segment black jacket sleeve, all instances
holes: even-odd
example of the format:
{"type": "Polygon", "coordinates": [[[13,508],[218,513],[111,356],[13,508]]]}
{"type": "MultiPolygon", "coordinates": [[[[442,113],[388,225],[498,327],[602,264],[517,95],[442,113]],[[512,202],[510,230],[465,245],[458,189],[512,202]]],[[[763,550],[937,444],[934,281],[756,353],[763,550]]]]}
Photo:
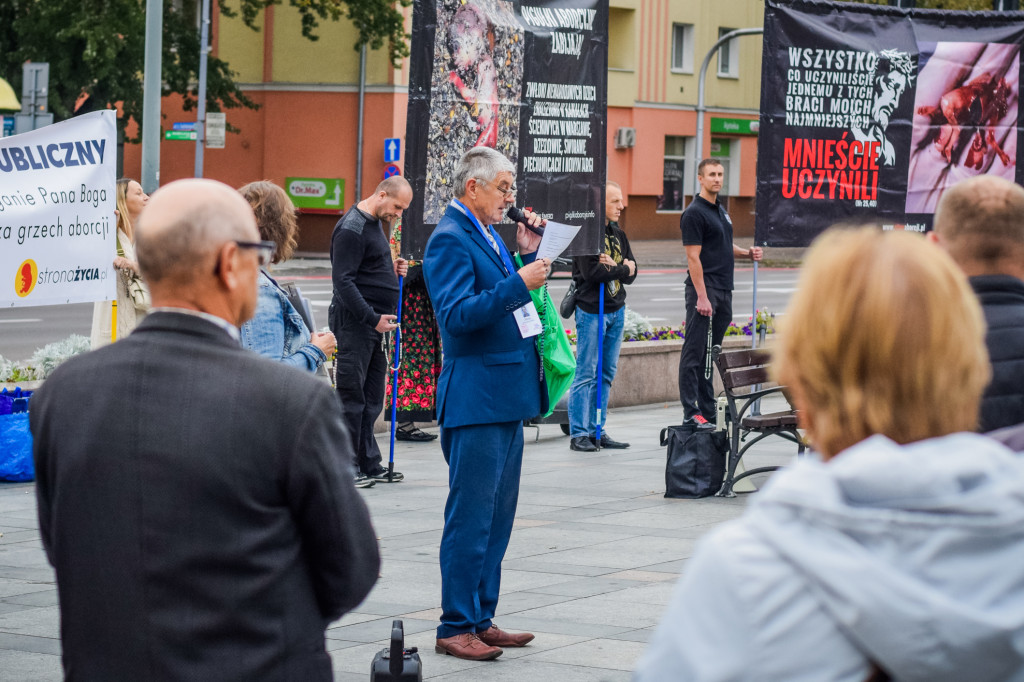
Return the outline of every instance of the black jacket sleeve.
{"type": "Polygon", "coordinates": [[[335,229],[332,239],[331,252],[333,286],[340,303],[345,309],[348,315],[372,327],[376,327],[381,316],[366,302],[356,285],[356,278],[364,256],[365,246],[363,235],[353,230],[340,227],[335,229]]]}
{"type": "Polygon", "coordinates": [[[358,605],[370,591],[379,574],[380,559],[378,546],[367,508],[354,486],[351,464],[354,458],[335,392],[325,388],[313,394],[305,423],[298,429],[294,449],[285,466],[286,495],[302,539],[303,552],[310,566],[313,586],[322,616],[329,620],[335,620],[358,605]]]}
{"type": "Polygon", "coordinates": [[[619,265],[612,267],[608,267],[599,263],[599,256],[575,256],[574,261],[584,284],[592,284],[609,282],[615,280],[627,281],[628,267],[624,265],[619,265]]]}
{"type": "Polygon", "coordinates": [[[632,284],[635,280],[639,270],[628,239],[624,231],[620,230],[618,235],[622,246],[622,251],[625,259],[632,261],[635,265],[633,275],[628,275],[628,269],[624,264],[616,267],[621,268],[625,271],[624,276],[617,278],[625,285],[632,284]]]}

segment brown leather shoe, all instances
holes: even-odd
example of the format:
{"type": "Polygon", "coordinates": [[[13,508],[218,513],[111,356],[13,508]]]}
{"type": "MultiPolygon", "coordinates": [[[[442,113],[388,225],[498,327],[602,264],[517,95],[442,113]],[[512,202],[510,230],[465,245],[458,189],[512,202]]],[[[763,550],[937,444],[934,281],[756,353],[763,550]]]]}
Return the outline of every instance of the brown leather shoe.
{"type": "Polygon", "coordinates": [[[494,624],[488,630],[477,633],[478,638],[485,644],[498,647],[522,647],[532,641],[535,637],[532,633],[525,632],[521,633],[510,633],[502,630],[494,624]]]}
{"type": "Polygon", "coordinates": [[[462,633],[451,637],[436,640],[435,652],[454,656],[461,659],[480,661],[497,659],[503,652],[502,648],[484,643],[476,633],[462,633]]]}

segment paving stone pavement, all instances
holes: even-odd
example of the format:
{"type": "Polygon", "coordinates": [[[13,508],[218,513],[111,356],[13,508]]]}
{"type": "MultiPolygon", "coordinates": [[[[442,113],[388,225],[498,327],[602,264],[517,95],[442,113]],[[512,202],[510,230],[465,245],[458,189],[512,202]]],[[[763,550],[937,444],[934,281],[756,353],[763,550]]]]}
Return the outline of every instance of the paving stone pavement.
{"type": "MultiPolygon", "coordinates": [[[[627,681],[698,538],[714,526],[740,515],[749,496],[684,500],[663,498],[665,449],[658,444],[659,429],[682,419],[678,405],[658,405],[610,411],[607,428],[613,438],[633,443],[629,450],[604,450],[596,454],[572,452],[558,425],[527,428],[521,491],[515,527],[504,564],[502,590],[496,622],[508,630],[528,630],[538,635],[529,647],[508,650],[495,662],[469,662],[433,653],[434,632],[440,612],[440,577],[437,560],[447,486],[447,469],[437,443],[396,443],[396,468],[405,474],[405,481],[361,491],[373,517],[383,555],[382,575],[366,601],[327,630],[328,645],[337,682],[367,681],[372,656],[387,644],[392,619],[403,619],[407,646],[420,647],[425,679],[441,681],[530,681],[555,678],[560,682],[627,681]]],[[[0,484],[0,680],[15,682],[54,682],[61,680],[59,620],[54,574],[45,557],[38,535],[33,484],[0,484]]],[[[748,467],[782,464],[792,459],[796,447],[779,439],[767,439],[746,454],[748,467]]],[[[389,450],[386,435],[380,441],[383,452],[389,450]]]]}

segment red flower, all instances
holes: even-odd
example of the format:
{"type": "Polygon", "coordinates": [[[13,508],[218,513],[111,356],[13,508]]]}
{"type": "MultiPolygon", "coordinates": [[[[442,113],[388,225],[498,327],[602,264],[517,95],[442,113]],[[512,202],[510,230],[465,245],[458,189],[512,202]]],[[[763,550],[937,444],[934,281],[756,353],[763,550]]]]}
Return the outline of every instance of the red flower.
{"type": "Polygon", "coordinates": [[[419,378],[420,376],[420,371],[417,370],[413,372],[413,377],[415,378],[419,378]]]}
{"type": "Polygon", "coordinates": [[[407,398],[403,398],[401,402],[402,406],[407,407],[411,404],[410,398],[406,397],[407,398]]]}
{"type": "Polygon", "coordinates": [[[422,385],[418,385],[415,390],[417,394],[422,395],[424,392],[424,388],[422,385]]]}

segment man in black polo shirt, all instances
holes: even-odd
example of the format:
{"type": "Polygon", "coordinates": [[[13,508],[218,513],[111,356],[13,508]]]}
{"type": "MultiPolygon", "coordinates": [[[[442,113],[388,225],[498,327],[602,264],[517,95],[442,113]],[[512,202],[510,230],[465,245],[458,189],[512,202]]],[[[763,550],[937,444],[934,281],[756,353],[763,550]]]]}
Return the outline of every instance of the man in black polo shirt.
{"type": "MultiPolygon", "coordinates": [[[[369,487],[377,481],[388,482],[387,470],[381,464],[381,453],[374,437],[373,426],[383,407],[388,360],[383,335],[396,329],[396,316],[399,294],[398,275],[404,276],[408,270],[407,262],[400,258],[393,261],[384,227],[393,224],[412,201],[413,196],[410,184],[402,176],[393,176],[380,183],[373,195],[361,201],[344,215],[334,228],[331,247],[333,295],[329,310],[329,325],[337,340],[336,384],[345,420],[356,456],[356,486],[369,487]]],[[[402,474],[394,472],[390,481],[402,481],[402,474]]]]}
{"type": "Polygon", "coordinates": [[[731,218],[718,200],[724,177],[723,165],[713,157],[700,161],[697,178],[702,190],[683,213],[680,224],[689,272],[685,288],[685,303],[686,307],[685,336],[679,367],[679,391],[684,410],[684,423],[695,424],[698,428],[713,429],[712,417],[716,413],[711,375],[707,373],[708,329],[710,324],[712,345],[721,344],[726,330],[732,319],[733,260],[737,257],[760,261],[763,254],[761,247],[741,248],[734,244],[731,218]]]}

